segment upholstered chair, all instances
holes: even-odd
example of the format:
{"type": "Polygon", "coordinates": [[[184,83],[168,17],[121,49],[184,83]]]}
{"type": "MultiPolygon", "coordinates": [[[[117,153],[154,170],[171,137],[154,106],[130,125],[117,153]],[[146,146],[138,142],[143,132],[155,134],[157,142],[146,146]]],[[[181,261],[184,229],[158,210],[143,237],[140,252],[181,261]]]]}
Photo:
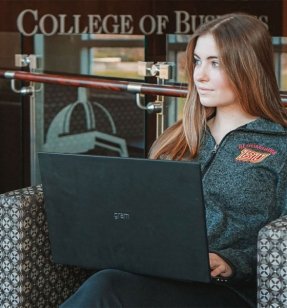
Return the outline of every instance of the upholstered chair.
{"type": "Polygon", "coordinates": [[[40,186],[31,187],[17,190],[0,195],[0,302],[0,308],[10,308],[14,307],[23,308],[48,308],[57,307],[71,294],[76,290],[79,286],[92,272],[75,267],[59,265],[54,263],[51,257],[50,245],[48,237],[48,231],[44,207],[42,187],[40,186]]]}

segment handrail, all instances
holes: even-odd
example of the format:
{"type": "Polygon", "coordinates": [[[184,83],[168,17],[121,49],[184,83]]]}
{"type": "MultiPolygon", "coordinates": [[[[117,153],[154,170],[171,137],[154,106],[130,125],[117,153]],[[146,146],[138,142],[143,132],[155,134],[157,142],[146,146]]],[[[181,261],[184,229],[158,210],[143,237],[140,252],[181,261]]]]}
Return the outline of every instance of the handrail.
{"type": "MultiPolygon", "coordinates": [[[[140,83],[125,81],[119,81],[107,79],[101,79],[92,77],[80,76],[72,76],[56,74],[38,73],[26,72],[22,71],[2,70],[0,68],[0,78],[34,82],[54,84],[77,87],[83,87],[114,91],[119,92],[125,92],[138,93],[152,95],[157,95],[177,97],[186,97],[188,91],[186,86],[180,86],[162,85],[146,83],[140,83]]],[[[280,91],[282,102],[287,104],[287,91],[280,91]]]]}
{"type": "Polygon", "coordinates": [[[0,78],[35,82],[55,84],[68,86],[93,88],[112,91],[121,92],[142,93],[140,94],[158,95],[178,97],[185,97],[187,94],[187,89],[184,85],[184,87],[165,85],[161,85],[146,83],[140,83],[124,81],[120,81],[105,79],[101,79],[92,77],[80,76],[71,76],[55,74],[39,73],[35,73],[20,71],[10,71],[0,70],[0,78]]]}

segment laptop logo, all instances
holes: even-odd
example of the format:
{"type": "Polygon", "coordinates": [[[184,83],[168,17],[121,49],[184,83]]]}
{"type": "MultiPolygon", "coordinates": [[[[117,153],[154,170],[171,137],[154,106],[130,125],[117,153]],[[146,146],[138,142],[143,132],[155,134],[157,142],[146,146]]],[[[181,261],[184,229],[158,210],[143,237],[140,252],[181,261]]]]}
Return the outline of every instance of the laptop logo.
{"type": "Polygon", "coordinates": [[[114,216],[114,220],[129,220],[130,218],[130,214],[128,213],[119,212],[115,212],[113,216],[114,216]]]}

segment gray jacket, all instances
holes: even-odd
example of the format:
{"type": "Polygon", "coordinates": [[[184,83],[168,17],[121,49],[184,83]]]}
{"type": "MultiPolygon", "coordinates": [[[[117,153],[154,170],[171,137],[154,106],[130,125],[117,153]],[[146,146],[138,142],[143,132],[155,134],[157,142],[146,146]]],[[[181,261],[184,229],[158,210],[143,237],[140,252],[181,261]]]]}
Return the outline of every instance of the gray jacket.
{"type": "Polygon", "coordinates": [[[228,133],[218,146],[208,129],[205,134],[199,155],[197,159],[202,165],[204,198],[205,198],[207,225],[210,251],[216,252],[231,264],[234,270],[233,281],[242,283],[256,279],[256,251],[258,231],[269,222],[282,215],[286,211],[287,177],[287,129],[278,124],[260,118],[228,133]]]}

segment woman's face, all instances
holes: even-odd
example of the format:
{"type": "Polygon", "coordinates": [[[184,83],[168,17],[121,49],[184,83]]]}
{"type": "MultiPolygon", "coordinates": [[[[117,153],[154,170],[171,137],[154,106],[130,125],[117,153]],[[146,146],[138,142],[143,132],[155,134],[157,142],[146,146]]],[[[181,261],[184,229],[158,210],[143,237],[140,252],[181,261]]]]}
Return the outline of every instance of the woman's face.
{"type": "Polygon", "coordinates": [[[202,105],[208,107],[215,107],[219,108],[224,107],[231,107],[238,104],[238,100],[230,85],[228,78],[219,60],[219,52],[215,40],[211,34],[206,34],[198,37],[194,52],[194,71],[193,76],[195,85],[202,105]]]}

